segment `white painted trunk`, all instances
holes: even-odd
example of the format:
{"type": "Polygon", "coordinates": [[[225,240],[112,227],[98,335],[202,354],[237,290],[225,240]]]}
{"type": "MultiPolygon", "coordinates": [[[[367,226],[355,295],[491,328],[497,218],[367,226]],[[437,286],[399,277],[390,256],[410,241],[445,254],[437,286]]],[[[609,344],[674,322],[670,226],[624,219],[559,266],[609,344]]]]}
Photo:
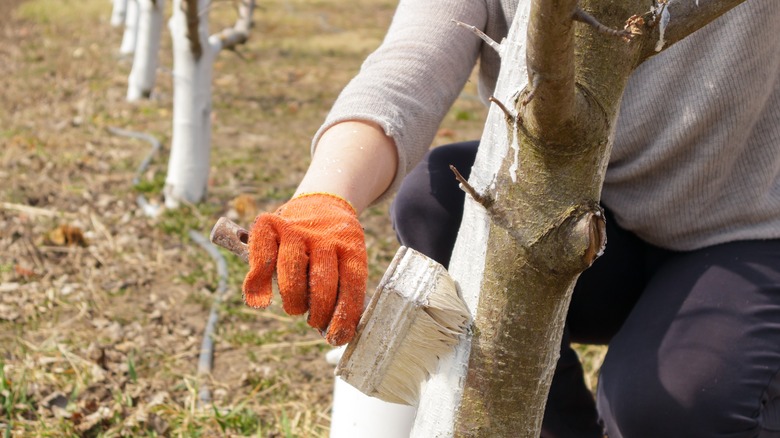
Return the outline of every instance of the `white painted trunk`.
{"type": "MultiPolygon", "coordinates": [[[[453,354],[440,360],[438,372],[423,386],[420,402],[411,437],[422,438],[450,437],[454,435],[455,420],[465,382],[471,346],[471,336],[464,336],[453,354]]],[[[474,316],[479,302],[480,289],[485,267],[485,259],[490,226],[490,219],[483,207],[467,195],[464,215],[449,267],[450,275],[458,284],[465,301],[474,316]]],[[[527,25],[530,12],[530,0],[521,0],[508,37],[502,44],[502,66],[494,95],[500,102],[512,102],[515,94],[524,88],[528,81],[525,58],[527,25]]],[[[507,154],[517,147],[515,135],[510,145],[506,130],[505,114],[495,105],[491,105],[475,164],[472,169],[469,183],[479,193],[486,193],[507,154]]]]}
{"type": "Polygon", "coordinates": [[[133,101],[149,97],[154,87],[158,62],[158,55],[163,24],[163,16],[165,8],[165,0],[137,0],[139,15],[138,21],[136,49],[134,55],[133,66],[129,76],[128,82],[127,101],[133,101]]]}
{"type": "Polygon", "coordinates": [[[111,18],[110,23],[113,27],[120,27],[125,23],[127,10],[127,4],[128,0],[112,0],[113,6],[111,18]]]}
{"type": "Polygon", "coordinates": [[[139,10],[137,0],[126,0],[125,26],[123,36],[119,51],[120,55],[128,55],[134,53],[137,41],[139,10]]]}
{"type": "MultiPolygon", "coordinates": [[[[167,208],[177,208],[181,201],[192,203],[198,202],[205,196],[210,166],[211,108],[211,87],[213,62],[219,50],[219,44],[212,45],[207,36],[208,32],[207,19],[199,19],[198,34],[202,51],[200,56],[197,60],[188,37],[187,17],[181,6],[182,0],[174,0],[172,16],[169,23],[173,44],[173,66],[174,86],[172,143],[165,189],[165,203],[167,208]]],[[[209,0],[198,0],[198,11],[204,11],[208,6],[209,0]]]]}
{"type": "MultiPolygon", "coordinates": [[[[414,407],[400,404],[389,403],[365,394],[337,376],[334,378],[333,403],[329,437],[334,438],[360,438],[364,437],[379,438],[408,438],[414,418],[415,411],[414,407]]],[[[336,365],[341,359],[346,347],[339,347],[328,352],[326,359],[329,364],[336,365]]]]}

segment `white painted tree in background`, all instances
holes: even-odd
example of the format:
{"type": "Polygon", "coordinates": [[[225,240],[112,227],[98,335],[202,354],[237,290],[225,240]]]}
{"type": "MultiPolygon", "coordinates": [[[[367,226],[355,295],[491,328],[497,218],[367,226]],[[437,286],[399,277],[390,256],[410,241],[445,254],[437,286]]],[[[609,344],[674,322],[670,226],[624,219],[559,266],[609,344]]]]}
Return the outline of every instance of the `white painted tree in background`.
{"type": "Polygon", "coordinates": [[[242,0],[239,9],[239,18],[235,26],[212,36],[208,35],[207,11],[211,0],[174,0],[172,17],[168,23],[173,42],[174,89],[172,142],[165,188],[165,203],[167,208],[177,208],[181,201],[193,203],[202,200],[205,194],[210,165],[211,113],[211,91],[212,69],[216,56],[222,49],[233,48],[247,40],[252,23],[255,0],[242,0]]]}
{"type": "Polygon", "coordinates": [[[150,97],[155,84],[161,35],[163,26],[165,6],[165,0],[131,0],[137,3],[138,9],[137,34],[132,68],[128,80],[127,101],[133,101],[150,97]]]}
{"type": "Polygon", "coordinates": [[[562,332],[572,290],[580,273],[596,258],[605,242],[603,217],[598,206],[621,98],[630,74],[642,62],[699,29],[744,0],[535,0],[521,0],[507,40],[496,46],[502,58],[502,68],[477,159],[465,188],[470,192],[450,269],[475,317],[473,331],[464,338],[453,356],[441,361],[439,371],[423,389],[412,436],[421,438],[442,437],[539,437],[546,398],[559,353],[562,332]],[[613,27],[627,26],[621,36],[594,21],[593,16],[613,27]],[[573,20],[588,22],[590,26],[574,25],[573,20]]]}
{"type": "Polygon", "coordinates": [[[128,0],[112,0],[112,5],[113,5],[111,18],[109,23],[114,27],[119,27],[125,24],[127,9],[127,4],[128,0]]]}
{"type": "MultiPolygon", "coordinates": [[[[121,16],[122,1],[124,1],[125,16],[124,25],[124,31],[122,40],[119,51],[119,55],[126,56],[132,54],[135,50],[137,40],[137,36],[139,12],[137,0],[117,0],[120,4],[117,13],[117,17],[121,16]]],[[[117,6],[115,2],[115,10],[117,6]]]]}

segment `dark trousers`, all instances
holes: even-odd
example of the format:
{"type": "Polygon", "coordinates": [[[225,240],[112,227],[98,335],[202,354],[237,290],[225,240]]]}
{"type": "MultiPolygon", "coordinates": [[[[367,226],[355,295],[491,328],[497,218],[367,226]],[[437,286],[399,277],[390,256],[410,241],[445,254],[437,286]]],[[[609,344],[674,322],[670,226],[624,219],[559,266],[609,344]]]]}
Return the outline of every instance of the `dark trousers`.
{"type": "MultiPolygon", "coordinates": [[[[550,390],[543,425],[542,437],[602,437],[605,432],[611,438],[780,437],[780,240],[733,242],[687,252],[673,252],[650,245],[616,224],[607,208],[607,248],[605,254],[580,276],[572,298],[559,360],[550,390]],[[596,400],[584,384],[582,367],[569,342],[609,344],[608,353],[601,368],[596,400]]],[[[461,220],[464,196],[448,167],[452,163],[466,177],[474,163],[478,142],[468,142],[434,148],[404,180],[390,211],[399,240],[447,266],[461,220]]]]}

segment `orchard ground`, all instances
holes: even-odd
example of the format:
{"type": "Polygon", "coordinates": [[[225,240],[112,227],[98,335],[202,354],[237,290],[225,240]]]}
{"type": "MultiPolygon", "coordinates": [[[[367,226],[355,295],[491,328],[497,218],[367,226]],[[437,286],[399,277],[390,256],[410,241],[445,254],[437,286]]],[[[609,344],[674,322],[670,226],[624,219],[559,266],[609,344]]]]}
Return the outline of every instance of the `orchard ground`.
{"type": "MultiPolygon", "coordinates": [[[[110,27],[110,0],[1,0],[0,5],[0,299],[0,430],[7,436],[211,436],[324,437],[329,433],[333,368],[324,361],[330,348],[303,318],[284,315],[277,300],[268,310],[251,310],[241,303],[240,284],[247,267],[227,252],[229,297],[220,307],[213,377],[206,383],[214,398],[211,407],[198,408],[197,360],[203,331],[219,280],[214,260],[187,235],[190,229],[205,235],[220,216],[228,215],[247,228],[257,212],[273,210],[291,196],[308,163],[310,140],[342,87],[357,72],[363,59],[381,42],[396,3],[390,0],[272,0],[259,2],[250,41],[236,52],[221,52],[214,67],[212,157],[208,194],[205,201],[151,218],[141,212],[135,200],[141,194],[153,203],[161,202],[171,130],[172,95],[170,35],[164,31],[156,89],[151,100],[130,104],[124,98],[132,59],[117,56],[123,29],[110,27]],[[164,146],[135,186],[132,182],[137,169],[151,149],[146,142],[110,134],[110,126],[154,135],[164,146]]],[[[398,246],[388,219],[387,204],[372,207],[363,214],[370,265],[369,292],[375,287],[398,246]]],[[[442,124],[434,145],[480,138],[485,114],[472,80],[442,124]]],[[[236,20],[232,2],[220,1],[210,11],[210,29],[214,33],[236,20]]],[[[603,348],[579,349],[593,378],[603,355],[603,348]]]]}

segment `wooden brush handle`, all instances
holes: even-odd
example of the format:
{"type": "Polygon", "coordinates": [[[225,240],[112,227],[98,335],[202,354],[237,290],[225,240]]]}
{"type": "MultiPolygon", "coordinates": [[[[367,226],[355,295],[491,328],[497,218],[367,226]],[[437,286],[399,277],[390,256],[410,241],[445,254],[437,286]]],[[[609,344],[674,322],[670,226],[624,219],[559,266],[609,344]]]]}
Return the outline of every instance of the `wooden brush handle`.
{"type": "Polygon", "coordinates": [[[247,245],[249,233],[247,230],[225,217],[221,217],[214,226],[210,234],[210,241],[215,244],[224,248],[230,251],[242,259],[243,261],[248,263],[248,247],[247,245]]]}

